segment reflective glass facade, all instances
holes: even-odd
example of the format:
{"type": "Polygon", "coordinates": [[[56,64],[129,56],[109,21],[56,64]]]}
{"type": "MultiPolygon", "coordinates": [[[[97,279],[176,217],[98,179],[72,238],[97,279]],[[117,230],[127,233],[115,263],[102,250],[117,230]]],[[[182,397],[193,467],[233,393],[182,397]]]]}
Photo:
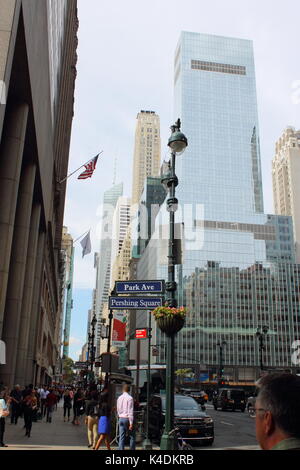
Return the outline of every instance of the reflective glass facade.
{"type": "MultiPolygon", "coordinates": [[[[271,367],[291,367],[292,342],[299,337],[299,284],[300,269],[295,263],[292,218],[264,215],[263,202],[254,59],[252,41],[193,33],[183,32],[175,54],[175,119],[181,117],[183,130],[189,141],[188,150],[181,156],[176,157],[176,173],[179,179],[176,195],[181,206],[176,215],[176,222],[183,222],[185,230],[185,246],[183,264],[177,267],[178,303],[187,307],[189,312],[185,327],[176,339],[177,364],[210,368],[218,367],[219,357],[218,341],[226,341],[227,345],[223,352],[225,367],[233,378],[239,379],[249,367],[248,378],[255,378],[259,364],[258,340],[255,335],[257,327],[268,326],[269,332],[266,339],[265,364],[271,367]]],[[[167,267],[162,265],[159,252],[161,244],[153,239],[140,259],[138,270],[140,280],[150,271],[153,277],[153,263],[156,259],[156,278],[167,278],[167,267]]],[[[164,336],[156,330],[156,344],[161,344],[159,362],[165,362],[164,336]]],[[[161,216],[164,224],[168,221],[166,214],[161,216]]]]}

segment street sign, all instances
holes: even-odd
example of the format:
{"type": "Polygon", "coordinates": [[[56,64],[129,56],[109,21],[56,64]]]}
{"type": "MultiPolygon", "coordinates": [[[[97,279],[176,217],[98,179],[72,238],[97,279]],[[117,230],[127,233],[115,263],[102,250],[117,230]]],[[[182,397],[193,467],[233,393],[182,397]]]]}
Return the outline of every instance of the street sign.
{"type": "Polygon", "coordinates": [[[148,337],[148,332],[147,328],[142,328],[144,329],[136,329],[135,334],[135,338],[138,339],[147,339],[148,337]]]}
{"type": "Polygon", "coordinates": [[[82,370],[87,369],[87,362],[75,362],[74,365],[74,369],[82,370]]]}
{"type": "Polygon", "coordinates": [[[114,310],[152,310],[159,307],[163,306],[163,297],[109,297],[109,309],[114,310]]]}
{"type": "Polygon", "coordinates": [[[164,293],[164,281],[151,281],[145,280],[147,281],[116,281],[115,286],[115,292],[118,294],[153,294],[164,293]]]}

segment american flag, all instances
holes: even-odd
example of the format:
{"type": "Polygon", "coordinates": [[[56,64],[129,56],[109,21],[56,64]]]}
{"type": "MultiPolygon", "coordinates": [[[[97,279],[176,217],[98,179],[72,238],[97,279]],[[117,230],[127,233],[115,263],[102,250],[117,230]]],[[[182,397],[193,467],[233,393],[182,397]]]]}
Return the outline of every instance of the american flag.
{"type": "Polygon", "coordinates": [[[98,154],[98,155],[85,165],[84,165],[86,169],[84,172],[79,175],[78,179],[86,179],[91,178],[96,168],[97,161],[100,154],[98,154]]]}

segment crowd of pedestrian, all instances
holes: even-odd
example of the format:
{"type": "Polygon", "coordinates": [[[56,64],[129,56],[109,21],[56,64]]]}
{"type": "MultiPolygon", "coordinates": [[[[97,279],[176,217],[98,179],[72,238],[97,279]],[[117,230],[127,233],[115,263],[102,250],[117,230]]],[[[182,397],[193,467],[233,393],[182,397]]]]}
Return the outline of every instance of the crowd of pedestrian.
{"type": "Polygon", "coordinates": [[[92,385],[86,389],[64,385],[57,387],[45,385],[39,388],[35,387],[31,384],[22,388],[17,383],[10,392],[5,386],[0,392],[0,447],[8,447],[4,442],[5,428],[6,421],[10,420],[11,425],[17,425],[20,419],[24,420],[25,437],[31,437],[33,423],[44,420],[48,423],[52,423],[53,414],[57,409],[57,405],[62,399],[63,417],[63,422],[71,422],[75,426],[86,425],[87,433],[88,448],[98,450],[103,443],[110,451],[112,423],[112,411],[117,418],[118,425],[119,449],[123,451],[127,435],[130,439],[130,449],[135,450],[135,434],[133,429],[134,401],[129,393],[130,387],[124,384],[123,392],[116,402],[112,405],[110,396],[106,387],[101,390],[99,385],[92,385]]]}
{"type": "Polygon", "coordinates": [[[6,419],[10,419],[10,422],[13,426],[18,424],[19,419],[24,419],[25,438],[26,437],[30,438],[33,423],[46,417],[46,422],[51,423],[53,411],[57,408],[57,404],[60,400],[63,394],[63,390],[62,387],[50,387],[44,386],[40,388],[35,387],[31,384],[22,388],[17,383],[10,392],[7,387],[3,387],[0,393],[0,447],[7,447],[4,441],[6,419]]]}

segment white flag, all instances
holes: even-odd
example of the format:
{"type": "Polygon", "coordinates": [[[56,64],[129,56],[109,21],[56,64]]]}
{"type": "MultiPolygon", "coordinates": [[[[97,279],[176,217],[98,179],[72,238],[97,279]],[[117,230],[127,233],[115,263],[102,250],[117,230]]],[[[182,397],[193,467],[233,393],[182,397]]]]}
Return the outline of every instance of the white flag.
{"type": "Polygon", "coordinates": [[[91,243],[90,236],[90,232],[88,232],[88,233],[82,241],[80,242],[83,249],[82,256],[83,258],[86,255],[90,254],[92,250],[91,249],[91,243]]]}

